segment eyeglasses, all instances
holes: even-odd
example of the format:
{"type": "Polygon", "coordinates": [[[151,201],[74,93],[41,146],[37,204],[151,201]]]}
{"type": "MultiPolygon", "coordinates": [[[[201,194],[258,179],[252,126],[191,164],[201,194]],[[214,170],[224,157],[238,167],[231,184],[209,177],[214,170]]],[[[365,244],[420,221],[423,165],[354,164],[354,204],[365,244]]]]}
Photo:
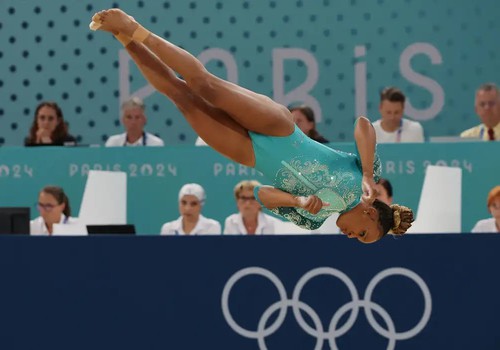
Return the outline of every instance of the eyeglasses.
{"type": "Polygon", "coordinates": [[[49,212],[51,211],[56,207],[59,205],[49,204],[44,204],[39,202],[35,204],[37,205],[38,210],[43,210],[49,212]]]}
{"type": "Polygon", "coordinates": [[[256,200],[254,196],[240,196],[239,195],[238,200],[241,200],[243,202],[248,201],[252,201],[256,200]]]}

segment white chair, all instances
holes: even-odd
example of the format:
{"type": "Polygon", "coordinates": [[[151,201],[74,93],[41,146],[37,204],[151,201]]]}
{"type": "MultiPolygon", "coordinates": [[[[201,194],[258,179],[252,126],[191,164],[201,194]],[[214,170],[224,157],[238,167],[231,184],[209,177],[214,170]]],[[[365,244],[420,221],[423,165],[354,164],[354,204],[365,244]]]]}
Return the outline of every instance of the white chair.
{"type": "Polygon", "coordinates": [[[79,222],[78,222],[73,223],[59,224],[54,224],[53,227],[53,231],[52,235],[55,236],[86,236],[88,235],[87,226],[79,222]]]}
{"type": "Polygon", "coordinates": [[[408,233],[461,233],[461,225],[462,169],[456,167],[434,166],[429,165],[426,170],[424,182],[420,198],[416,219],[408,233]]]}
{"type": "Polygon", "coordinates": [[[127,207],[127,178],[126,173],[122,172],[100,171],[93,170],[89,172],[79,212],[79,222],[89,225],[123,225],[127,223],[127,217],[126,213],[127,207]]]}
{"type": "Polygon", "coordinates": [[[334,213],[329,217],[328,217],[321,227],[315,230],[311,231],[311,233],[316,234],[340,234],[340,230],[337,225],[336,222],[339,216],[339,214],[338,213],[334,213]]]}

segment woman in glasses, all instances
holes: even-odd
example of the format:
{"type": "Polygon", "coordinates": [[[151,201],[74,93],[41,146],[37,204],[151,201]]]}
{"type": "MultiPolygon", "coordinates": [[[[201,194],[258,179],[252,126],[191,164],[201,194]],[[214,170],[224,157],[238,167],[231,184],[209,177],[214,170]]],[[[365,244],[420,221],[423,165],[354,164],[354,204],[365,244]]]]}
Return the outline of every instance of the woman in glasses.
{"type": "Polygon", "coordinates": [[[261,186],[261,183],[255,180],[243,180],[236,185],[234,189],[234,193],[238,210],[238,213],[233,214],[226,218],[224,228],[223,234],[242,234],[246,235],[265,234],[275,234],[275,223],[279,220],[262,212],[261,207],[254,195],[254,189],[259,186],[261,186]]]}
{"type": "Polygon", "coordinates": [[[53,224],[63,224],[74,223],[76,219],[71,217],[71,210],[69,200],[63,189],[57,186],[46,186],[40,191],[38,199],[37,207],[40,213],[40,216],[30,222],[30,235],[52,235],[53,231],[53,224]]]}

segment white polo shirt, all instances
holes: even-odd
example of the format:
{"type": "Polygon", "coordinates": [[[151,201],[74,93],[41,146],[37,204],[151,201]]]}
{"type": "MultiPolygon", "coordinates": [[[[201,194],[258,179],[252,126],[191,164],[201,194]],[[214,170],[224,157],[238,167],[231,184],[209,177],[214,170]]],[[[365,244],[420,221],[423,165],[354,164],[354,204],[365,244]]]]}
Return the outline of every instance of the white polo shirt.
{"type": "Polygon", "coordinates": [[[136,142],[132,143],[127,142],[126,139],[127,133],[122,133],[124,134],[113,135],[108,138],[105,144],[105,147],[111,147],[134,146],[164,146],[163,140],[154,135],[150,133],[144,133],[142,137],[137,140],[136,142]]]}
{"type": "Polygon", "coordinates": [[[420,143],[425,141],[423,128],[420,123],[403,118],[401,128],[393,132],[388,132],[383,129],[381,125],[381,120],[378,120],[373,123],[374,128],[376,133],[377,143],[397,143],[399,138],[399,142],[406,143],[420,143]]]}
{"type": "MultiPolygon", "coordinates": [[[[201,235],[208,234],[221,235],[221,226],[219,222],[213,219],[207,218],[200,214],[199,219],[194,229],[191,231],[189,235],[201,235]]],[[[161,229],[161,235],[187,235],[183,230],[182,219],[182,215],[178,219],[164,224],[161,229]]]]}
{"type": "Polygon", "coordinates": [[[471,232],[474,233],[499,233],[499,231],[496,225],[496,222],[494,218],[490,218],[488,219],[484,219],[477,222],[473,228],[471,232]]]}
{"type": "MultiPolygon", "coordinates": [[[[237,234],[244,235],[249,234],[243,222],[243,218],[241,213],[236,213],[231,215],[225,219],[224,229],[223,234],[228,235],[232,234],[237,235],[237,234]]],[[[258,217],[258,225],[255,233],[256,235],[265,234],[275,234],[275,222],[279,220],[271,216],[261,212],[259,212],[258,217]]]]}
{"type": "MultiPolygon", "coordinates": [[[[48,236],[49,234],[44,219],[40,216],[30,221],[30,235],[37,236],[48,236]]],[[[63,214],[62,214],[60,219],[59,224],[69,224],[76,223],[77,219],[72,217],[68,217],[68,218],[63,214]]]]}

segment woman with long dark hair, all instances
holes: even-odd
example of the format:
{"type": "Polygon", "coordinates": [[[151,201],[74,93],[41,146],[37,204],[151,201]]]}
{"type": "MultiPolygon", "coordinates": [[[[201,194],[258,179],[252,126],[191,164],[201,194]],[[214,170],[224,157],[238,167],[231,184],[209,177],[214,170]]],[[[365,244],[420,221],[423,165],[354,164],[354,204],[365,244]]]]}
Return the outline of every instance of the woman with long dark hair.
{"type": "Polygon", "coordinates": [[[329,141],[325,138],[317,131],[316,126],[316,121],[313,109],[306,105],[299,105],[288,108],[290,111],[294,119],[295,124],[308,136],[315,141],[322,143],[328,143],[329,141]]]}
{"type": "Polygon", "coordinates": [[[62,111],[58,104],[54,102],[45,101],[39,104],[36,109],[29,135],[25,141],[25,146],[45,146],[50,145],[55,146],[72,145],[76,145],[76,140],[68,131],[68,127],[64,119],[62,111]]]}

